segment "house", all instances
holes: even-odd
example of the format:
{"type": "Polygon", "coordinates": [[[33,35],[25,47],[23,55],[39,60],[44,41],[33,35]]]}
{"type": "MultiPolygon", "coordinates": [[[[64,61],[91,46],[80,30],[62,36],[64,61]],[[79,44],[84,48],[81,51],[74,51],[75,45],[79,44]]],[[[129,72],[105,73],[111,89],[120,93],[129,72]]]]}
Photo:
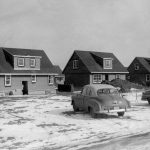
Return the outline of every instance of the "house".
{"type": "Polygon", "coordinates": [[[128,73],[127,69],[123,66],[119,60],[111,53],[99,52],[89,51],[85,51],[75,50],[72,55],[68,62],[63,71],[63,73],[65,76],[65,83],[68,84],[72,84],[76,87],[81,87],[87,84],[92,84],[90,83],[99,84],[104,80],[106,80],[110,81],[114,79],[119,78],[125,80],[128,73]]]}
{"type": "Polygon", "coordinates": [[[65,77],[62,73],[62,72],[61,68],[57,65],[54,66],[56,71],[58,75],[55,76],[54,80],[57,85],[60,84],[64,84],[65,77]]]}
{"type": "Polygon", "coordinates": [[[136,83],[144,85],[150,85],[150,58],[142,57],[135,57],[135,58],[131,63],[128,68],[129,73],[129,77],[128,77],[130,81],[136,83]]]}
{"type": "Polygon", "coordinates": [[[55,67],[51,62],[43,50],[24,49],[14,48],[7,48],[1,47],[0,50],[0,93],[3,94],[17,94],[15,95],[22,94],[35,94],[51,92],[55,92],[55,88],[54,77],[58,74],[55,67]]]}

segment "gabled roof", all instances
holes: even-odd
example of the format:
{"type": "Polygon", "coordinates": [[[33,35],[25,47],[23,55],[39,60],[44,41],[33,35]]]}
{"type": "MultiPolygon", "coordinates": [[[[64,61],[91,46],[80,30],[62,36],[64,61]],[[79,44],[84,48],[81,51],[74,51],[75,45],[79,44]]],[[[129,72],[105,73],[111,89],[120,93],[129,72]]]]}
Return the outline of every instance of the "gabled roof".
{"type": "Polygon", "coordinates": [[[143,66],[149,73],[150,71],[150,58],[144,57],[135,57],[135,59],[137,59],[143,66]]]}
{"type": "Polygon", "coordinates": [[[54,65],[56,72],[58,75],[59,76],[64,76],[62,73],[62,71],[60,67],[61,66],[55,65],[54,65]]]}
{"type": "Polygon", "coordinates": [[[85,51],[75,50],[74,53],[76,53],[87,68],[88,68],[89,72],[113,72],[128,73],[127,69],[123,66],[119,60],[115,57],[113,53],[99,52],[89,51],[85,51]],[[97,62],[99,61],[99,62],[103,61],[104,58],[112,58],[113,60],[113,65],[112,69],[104,69],[102,64],[97,62]],[[99,59],[98,61],[95,59],[99,59]]]}
{"type": "Polygon", "coordinates": [[[42,50],[25,49],[15,48],[7,48],[1,47],[0,50],[0,73],[4,73],[25,74],[32,73],[39,74],[37,73],[45,74],[54,73],[54,74],[56,73],[57,74],[56,68],[55,67],[51,62],[44,51],[42,50]],[[14,69],[11,63],[6,60],[5,53],[4,53],[5,51],[12,55],[12,56],[16,55],[27,56],[40,56],[41,58],[40,70],[14,70],[14,69]]]}

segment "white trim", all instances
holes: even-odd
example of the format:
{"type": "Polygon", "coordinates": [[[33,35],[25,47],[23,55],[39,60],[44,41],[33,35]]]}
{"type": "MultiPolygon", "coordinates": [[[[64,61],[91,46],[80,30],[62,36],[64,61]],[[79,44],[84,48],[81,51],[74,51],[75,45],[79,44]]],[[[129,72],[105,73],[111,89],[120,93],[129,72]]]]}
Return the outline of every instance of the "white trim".
{"type": "MultiPolygon", "coordinates": [[[[24,67],[25,65],[25,58],[21,57],[18,57],[17,60],[17,66],[19,67],[24,67]],[[20,64],[20,62],[22,59],[22,64],[20,64]]],[[[22,69],[23,68],[21,68],[21,69],[22,69]]]]}
{"type": "Polygon", "coordinates": [[[98,73],[103,74],[108,73],[109,75],[109,73],[113,74],[117,73],[121,74],[128,73],[130,72],[90,72],[93,73],[98,73]]]}
{"type": "Polygon", "coordinates": [[[112,62],[112,59],[109,58],[103,59],[103,67],[104,69],[112,69],[113,68],[113,62],[112,62]],[[108,64],[107,66],[106,64],[108,64]],[[109,66],[108,65],[109,65],[109,66]]]}
{"type": "MultiPolygon", "coordinates": [[[[32,75],[34,73],[11,73],[11,77],[13,75],[17,75],[15,76],[20,75],[24,75],[22,76],[27,75],[32,75]]],[[[57,76],[58,74],[53,73],[49,74],[51,73],[36,73],[36,75],[50,75],[57,76]]],[[[8,75],[5,73],[0,73],[0,75],[8,75]]],[[[9,73],[9,75],[10,75],[10,74],[9,73]]]]}
{"type": "Polygon", "coordinates": [[[79,60],[75,59],[73,61],[73,69],[78,69],[79,67],[79,60]]]}
{"type": "Polygon", "coordinates": [[[108,58],[102,58],[104,59],[108,59],[111,60],[109,59],[113,60],[114,59],[110,57],[108,58]]]}
{"type": "Polygon", "coordinates": [[[54,83],[54,76],[52,75],[48,75],[48,83],[49,85],[53,85],[54,83]],[[52,81],[51,83],[51,79],[52,77],[52,81]]]}
{"type": "Polygon", "coordinates": [[[36,83],[37,79],[36,74],[31,74],[31,81],[32,83],[36,83]],[[32,79],[33,75],[35,77],[34,80],[32,80],[33,78],[32,79]]]}
{"type": "Polygon", "coordinates": [[[38,58],[42,58],[42,56],[37,56],[25,55],[12,55],[15,57],[26,57],[27,58],[31,57],[34,58],[32,57],[38,58]]]}
{"type": "Polygon", "coordinates": [[[32,68],[36,67],[36,59],[34,58],[30,58],[30,67],[32,68]],[[33,64],[31,63],[33,60],[33,64]]]}
{"type": "Polygon", "coordinates": [[[40,68],[23,68],[15,67],[14,70],[40,70],[40,68]]]}
{"type": "Polygon", "coordinates": [[[11,74],[5,74],[5,85],[6,87],[11,86],[11,74]],[[6,76],[10,76],[10,83],[8,84],[6,84],[6,76]]]}
{"type": "Polygon", "coordinates": [[[93,74],[92,76],[92,80],[93,84],[101,83],[103,79],[101,78],[103,78],[102,74],[93,74]],[[97,79],[100,77],[101,80],[98,80],[98,82],[95,80],[94,81],[94,76],[97,76],[97,79]]]}

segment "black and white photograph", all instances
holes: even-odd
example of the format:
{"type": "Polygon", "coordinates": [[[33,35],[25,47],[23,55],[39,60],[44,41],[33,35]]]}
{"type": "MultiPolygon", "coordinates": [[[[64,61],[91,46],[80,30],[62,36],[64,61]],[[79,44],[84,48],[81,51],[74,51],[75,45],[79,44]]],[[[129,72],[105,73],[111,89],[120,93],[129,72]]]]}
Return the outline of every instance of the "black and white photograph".
{"type": "Polygon", "coordinates": [[[150,45],[150,0],[0,0],[0,150],[150,150],[150,45]]]}

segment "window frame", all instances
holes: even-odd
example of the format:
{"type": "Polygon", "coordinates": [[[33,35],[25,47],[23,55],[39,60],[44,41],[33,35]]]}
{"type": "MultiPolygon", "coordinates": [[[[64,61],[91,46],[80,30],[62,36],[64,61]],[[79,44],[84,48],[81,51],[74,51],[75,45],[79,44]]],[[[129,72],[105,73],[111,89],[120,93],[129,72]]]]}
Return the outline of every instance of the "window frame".
{"type": "Polygon", "coordinates": [[[112,61],[114,59],[110,58],[104,58],[103,62],[104,66],[103,64],[104,69],[112,69],[112,64],[113,66],[112,61]],[[109,62],[110,63],[108,63],[108,62],[109,62]],[[108,65],[109,64],[109,67],[108,65]]]}
{"type": "Polygon", "coordinates": [[[75,59],[74,61],[73,59],[73,69],[78,69],[79,67],[79,60],[75,59]]]}
{"type": "Polygon", "coordinates": [[[36,83],[37,82],[37,78],[35,74],[32,74],[31,77],[31,81],[32,83],[36,83]],[[34,76],[34,81],[33,79],[34,76]]]}
{"type": "Polygon", "coordinates": [[[17,62],[19,67],[24,67],[25,65],[25,58],[21,57],[18,57],[17,62]],[[22,60],[22,64],[20,64],[20,60],[22,60]]]}
{"type": "Polygon", "coordinates": [[[116,74],[116,79],[120,79],[121,77],[121,75],[120,74],[116,74]]]}
{"type": "Polygon", "coordinates": [[[102,74],[93,74],[92,76],[93,80],[93,84],[101,83],[103,79],[102,78],[102,74]]]}
{"type": "Polygon", "coordinates": [[[33,69],[36,65],[36,59],[34,58],[30,58],[30,67],[33,67],[33,69]],[[33,65],[32,63],[33,60],[33,65]]]}
{"type": "Polygon", "coordinates": [[[150,74],[146,74],[146,82],[149,82],[150,80],[150,74]]]}
{"type": "Polygon", "coordinates": [[[139,70],[139,64],[137,62],[134,66],[134,68],[135,70],[139,70]]]}
{"type": "Polygon", "coordinates": [[[6,87],[11,86],[11,74],[5,74],[5,85],[6,87]],[[9,75],[9,84],[7,84],[7,80],[8,82],[7,78],[9,75]]]}
{"type": "Polygon", "coordinates": [[[54,76],[52,75],[48,75],[48,84],[50,85],[54,85],[54,76]]]}

